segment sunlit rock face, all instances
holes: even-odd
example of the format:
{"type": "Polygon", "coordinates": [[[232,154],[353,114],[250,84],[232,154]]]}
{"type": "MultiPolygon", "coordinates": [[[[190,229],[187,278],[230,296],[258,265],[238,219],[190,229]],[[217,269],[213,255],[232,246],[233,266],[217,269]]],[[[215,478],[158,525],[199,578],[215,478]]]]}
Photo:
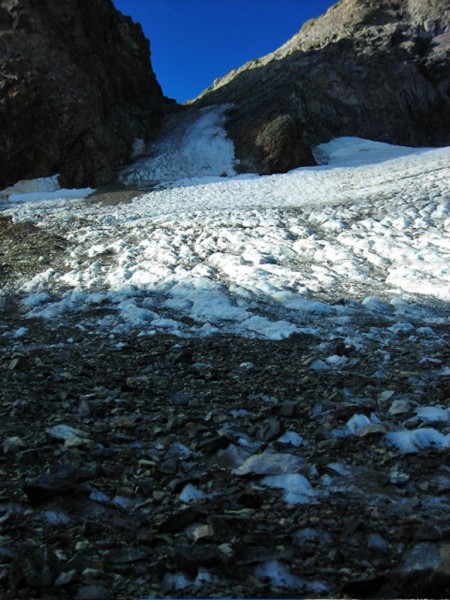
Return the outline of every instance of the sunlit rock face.
{"type": "Polygon", "coordinates": [[[194,103],[202,105],[223,102],[235,103],[235,107],[229,114],[227,129],[235,144],[242,170],[255,170],[261,173],[283,172],[298,166],[313,163],[310,147],[339,136],[357,136],[396,144],[416,146],[443,145],[450,143],[450,19],[447,0],[341,0],[320,18],[307,22],[295,36],[273,53],[248,63],[214,82],[194,103]]]}
{"type": "Polygon", "coordinates": [[[111,0],[61,0],[54,2],[39,0],[0,0],[0,189],[21,180],[61,173],[61,184],[68,186],[98,185],[111,179],[117,165],[131,159],[135,140],[152,138],[167,104],[151,67],[149,43],[140,27],[115,9],[111,0]]]}

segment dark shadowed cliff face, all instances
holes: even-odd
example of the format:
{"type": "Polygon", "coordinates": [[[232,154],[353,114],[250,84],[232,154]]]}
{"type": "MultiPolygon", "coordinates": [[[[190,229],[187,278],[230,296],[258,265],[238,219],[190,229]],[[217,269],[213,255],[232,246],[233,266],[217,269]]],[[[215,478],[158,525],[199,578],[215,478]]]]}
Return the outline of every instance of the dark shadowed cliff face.
{"type": "Polygon", "coordinates": [[[249,63],[218,80],[195,101],[201,105],[219,102],[233,102],[236,108],[230,113],[227,127],[230,136],[234,139],[237,153],[243,170],[256,170],[262,173],[280,172],[313,162],[310,147],[337,136],[350,135],[398,144],[417,146],[450,144],[450,21],[448,0],[341,0],[323,16],[304,25],[300,32],[274,53],[249,63]]]}
{"type": "Polygon", "coordinates": [[[0,0],[0,189],[19,180],[60,172],[62,184],[71,186],[98,185],[111,179],[116,166],[131,157],[134,138],[149,138],[158,126],[167,103],[151,68],[149,46],[140,26],[117,11],[110,0],[0,0]]]}

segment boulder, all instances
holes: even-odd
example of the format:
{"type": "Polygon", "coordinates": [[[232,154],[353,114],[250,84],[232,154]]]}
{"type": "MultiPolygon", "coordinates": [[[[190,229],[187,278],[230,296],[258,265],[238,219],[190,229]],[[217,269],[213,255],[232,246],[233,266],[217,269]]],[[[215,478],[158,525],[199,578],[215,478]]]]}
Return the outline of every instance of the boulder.
{"type": "Polygon", "coordinates": [[[236,154],[241,161],[241,169],[262,173],[283,172],[296,167],[313,163],[311,148],[338,136],[356,136],[400,145],[421,146],[450,145],[450,20],[447,0],[341,0],[318,19],[307,22],[295,36],[275,52],[251,62],[217,80],[193,102],[199,106],[217,103],[231,103],[227,124],[228,135],[235,141],[236,154]]]}
{"type": "Polygon", "coordinates": [[[97,186],[112,179],[116,167],[132,158],[135,139],[148,140],[153,136],[169,103],[164,97],[151,67],[149,43],[140,26],[116,10],[110,0],[60,0],[56,2],[41,0],[0,0],[0,189],[18,181],[60,173],[60,183],[70,187],[97,186]]]}

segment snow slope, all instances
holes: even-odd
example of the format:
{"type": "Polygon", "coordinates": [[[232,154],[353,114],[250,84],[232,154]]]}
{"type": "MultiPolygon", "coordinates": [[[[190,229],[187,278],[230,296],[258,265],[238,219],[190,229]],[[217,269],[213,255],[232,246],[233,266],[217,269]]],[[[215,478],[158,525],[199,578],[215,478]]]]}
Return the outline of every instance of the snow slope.
{"type": "Polygon", "coordinates": [[[78,199],[66,199],[77,191],[54,190],[54,180],[38,181],[39,193],[48,196],[46,201],[21,204],[7,211],[16,220],[29,220],[68,239],[72,246],[64,272],[46,270],[30,280],[16,283],[29,316],[57,319],[67,312],[81,312],[108,305],[111,314],[97,324],[113,334],[137,326],[144,335],[162,331],[185,335],[207,335],[218,331],[280,339],[302,330],[321,335],[333,325],[343,326],[382,314],[391,336],[412,326],[408,318],[424,323],[443,322],[449,297],[449,149],[409,149],[355,138],[340,138],[315,149],[322,166],[298,169],[286,174],[261,177],[252,174],[222,178],[214,176],[220,172],[233,173],[232,147],[221,126],[224,107],[202,111],[197,119],[188,114],[174,133],[170,131],[157,145],[155,158],[142,159],[127,169],[128,177],[141,184],[163,181],[166,187],[137,197],[132,204],[107,207],[84,203],[85,190],[78,191],[78,199]],[[50,181],[52,191],[44,192],[50,181]]]}
{"type": "Polygon", "coordinates": [[[146,187],[163,182],[166,184],[183,178],[198,177],[220,177],[234,175],[234,152],[233,143],[228,139],[222,126],[225,120],[224,113],[230,105],[223,105],[213,108],[206,107],[195,113],[191,112],[176,114],[169,121],[157,141],[151,145],[148,151],[152,158],[144,158],[125,168],[120,175],[121,181],[126,184],[141,187],[146,187]]]}

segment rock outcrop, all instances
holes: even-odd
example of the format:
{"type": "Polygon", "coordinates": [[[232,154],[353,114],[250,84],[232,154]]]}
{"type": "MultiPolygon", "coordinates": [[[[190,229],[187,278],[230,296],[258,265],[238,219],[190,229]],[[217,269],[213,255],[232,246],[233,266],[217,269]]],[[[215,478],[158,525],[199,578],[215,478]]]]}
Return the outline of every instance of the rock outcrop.
{"type": "Polygon", "coordinates": [[[324,15],[305,24],[296,35],[277,51],[253,61],[217,80],[193,104],[201,105],[226,102],[235,104],[229,115],[227,129],[234,142],[242,170],[255,170],[261,173],[282,172],[298,166],[312,164],[311,147],[337,136],[356,136],[402,145],[444,145],[450,143],[450,20],[447,0],[341,0],[324,15]]]}
{"type": "Polygon", "coordinates": [[[74,187],[89,185],[97,186],[112,179],[115,167],[132,157],[134,139],[151,139],[168,104],[151,68],[149,43],[140,26],[116,10],[110,0],[59,0],[53,3],[42,0],[0,0],[0,189],[21,180],[61,173],[60,181],[64,185],[74,187]]]}

